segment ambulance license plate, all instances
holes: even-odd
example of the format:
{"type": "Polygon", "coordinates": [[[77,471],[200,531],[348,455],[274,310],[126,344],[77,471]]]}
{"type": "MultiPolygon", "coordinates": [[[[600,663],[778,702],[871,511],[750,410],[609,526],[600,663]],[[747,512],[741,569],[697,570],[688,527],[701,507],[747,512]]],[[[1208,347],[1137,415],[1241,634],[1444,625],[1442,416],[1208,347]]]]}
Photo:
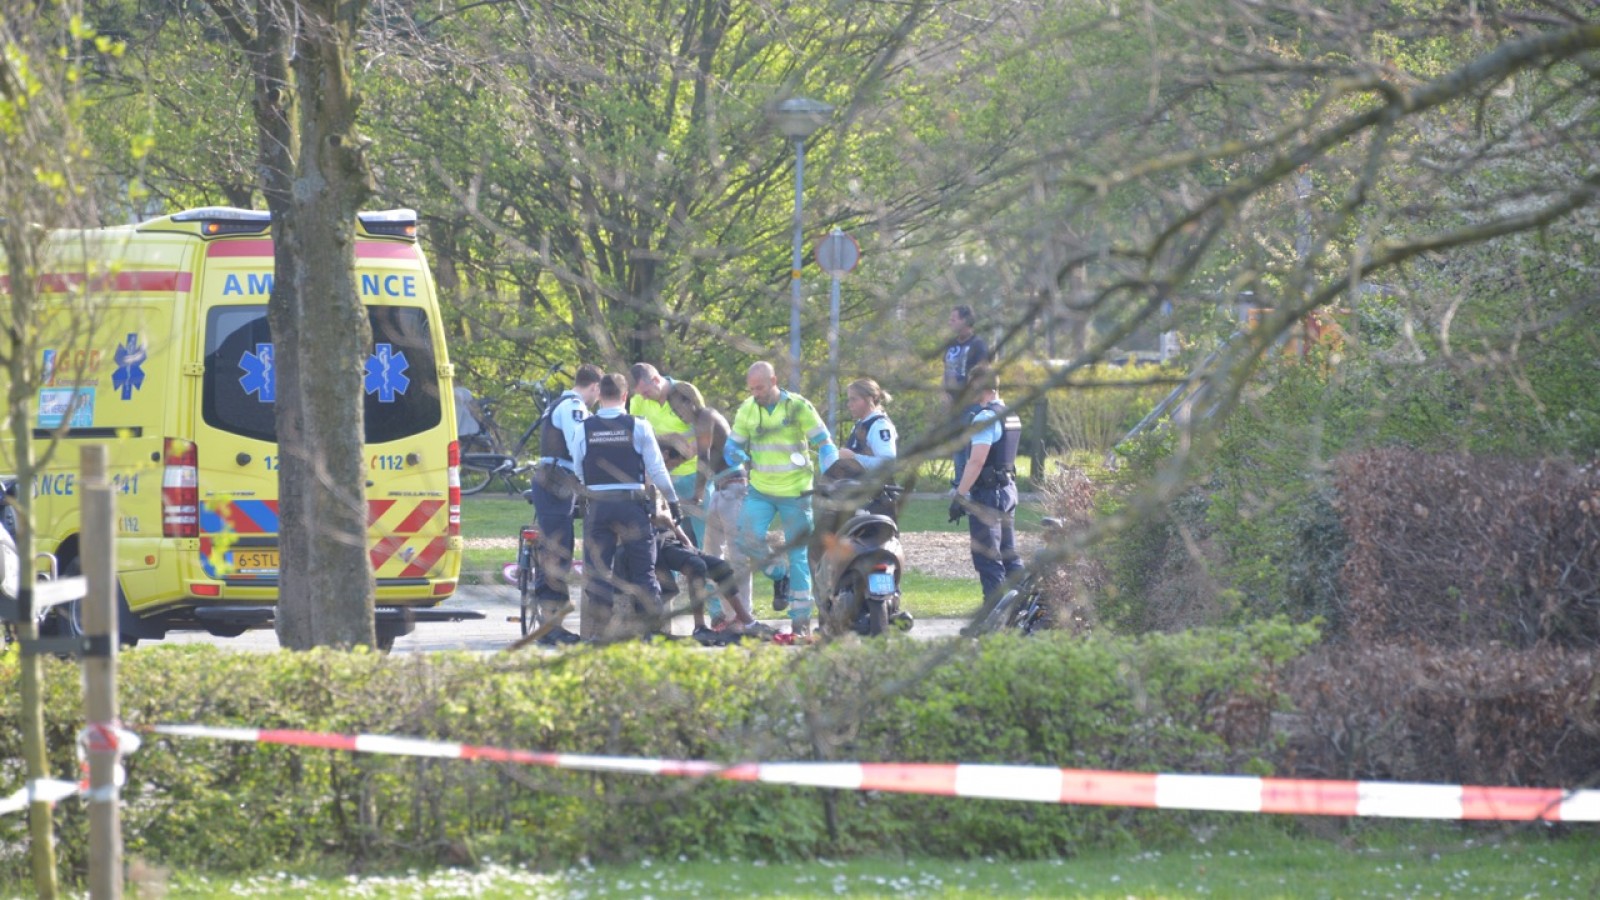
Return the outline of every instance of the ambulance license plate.
{"type": "Polygon", "coordinates": [[[868,591],[874,595],[886,595],[893,594],[895,590],[894,575],[890,572],[873,572],[868,574],[868,591]]]}
{"type": "Polygon", "coordinates": [[[232,551],[233,567],[236,572],[243,574],[275,574],[279,567],[279,551],[275,548],[255,549],[237,548],[232,551]]]}

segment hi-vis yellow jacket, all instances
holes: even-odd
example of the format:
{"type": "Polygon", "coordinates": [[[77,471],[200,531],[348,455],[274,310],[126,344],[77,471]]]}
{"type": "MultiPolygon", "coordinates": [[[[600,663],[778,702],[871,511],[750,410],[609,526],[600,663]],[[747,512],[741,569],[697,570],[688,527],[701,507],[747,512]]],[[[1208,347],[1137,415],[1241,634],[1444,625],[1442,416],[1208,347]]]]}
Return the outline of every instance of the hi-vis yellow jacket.
{"type": "Polygon", "coordinates": [[[828,431],[812,404],[804,398],[783,390],[776,404],[769,410],[752,398],[747,398],[737,411],[729,439],[750,455],[750,483],[752,488],[772,497],[797,497],[812,488],[814,471],[811,461],[810,447],[812,442],[827,437],[828,431]]]}

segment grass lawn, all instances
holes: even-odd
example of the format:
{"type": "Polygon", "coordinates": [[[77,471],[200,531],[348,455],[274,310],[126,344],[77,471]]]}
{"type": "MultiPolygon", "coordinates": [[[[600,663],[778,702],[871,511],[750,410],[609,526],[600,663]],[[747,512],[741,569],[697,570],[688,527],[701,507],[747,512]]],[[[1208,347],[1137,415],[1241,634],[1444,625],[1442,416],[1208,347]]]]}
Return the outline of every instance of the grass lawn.
{"type": "MultiPolygon", "coordinates": [[[[919,617],[958,617],[971,615],[980,602],[976,579],[945,579],[907,572],[902,585],[908,611],[919,617]]],[[[531,521],[532,507],[520,497],[488,495],[463,498],[462,533],[466,539],[501,538],[514,542],[523,525],[531,521]]],[[[964,532],[967,526],[948,522],[948,501],[941,499],[912,499],[901,512],[902,533],[927,531],[964,532]]],[[[495,548],[467,548],[463,562],[463,583],[499,584],[501,567],[515,559],[514,543],[495,548]]],[[[770,595],[764,581],[758,580],[755,592],[755,611],[758,616],[770,616],[770,595]]],[[[1019,529],[1037,528],[1040,514],[1036,507],[1025,506],[1019,513],[1019,529]]],[[[581,547],[581,520],[579,530],[581,547]]]]}
{"type": "Polygon", "coordinates": [[[282,872],[235,878],[174,877],[167,887],[174,897],[336,898],[355,895],[372,898],[653,897],[937,897],[941,898],[1048,897],[1078,898],[1181,897],[1320,898],[1381,897],[1590,897],[1600,890],[1600,857],[1595,856],[1593,832],[1579,829],[1553,840],[1543,829],[1498,832],[1478,828],[1472,838],[1448,825],[1364,824],[1335,839],[1292,838],[1278,829],[1245,824],[1232,833],[1220,833],[1209,841],[1161,850],[1086,852],[1069,859],[1017,862],[991,860],[879,859],[772,864],[757,862],[649,862],[623,867],[582,867],[542,873],[504,865],[363,877],[282,872]]]}

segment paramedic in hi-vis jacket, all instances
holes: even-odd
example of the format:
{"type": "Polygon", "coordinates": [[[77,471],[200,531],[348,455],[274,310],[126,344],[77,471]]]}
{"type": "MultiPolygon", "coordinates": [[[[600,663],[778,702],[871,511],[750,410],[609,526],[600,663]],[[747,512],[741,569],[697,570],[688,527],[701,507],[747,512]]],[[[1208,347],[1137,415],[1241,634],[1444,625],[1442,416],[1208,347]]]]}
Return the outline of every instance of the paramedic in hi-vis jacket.
{"type": "Polygon", "coordinates": [[[760,564],[774,583],[773,610],[788,610],[792,638],[809,636],[814,605],[808,549],[813,520],[810,495],[814,473],[809,452],[814,446],[822,471],[832,465],[839,455],[827,429],[809,400],[779,388],[772,364],[763,360],[748,368],[746,383],[751,396],[738,408],[724,452],[727,464],[734,467],[749,461],[749,489],[744,502],[739,525],[739,545],[754,567],[760,564]],[[782,520],[787,560],[770,560],[766,536],[773,518],[782,520]]]}

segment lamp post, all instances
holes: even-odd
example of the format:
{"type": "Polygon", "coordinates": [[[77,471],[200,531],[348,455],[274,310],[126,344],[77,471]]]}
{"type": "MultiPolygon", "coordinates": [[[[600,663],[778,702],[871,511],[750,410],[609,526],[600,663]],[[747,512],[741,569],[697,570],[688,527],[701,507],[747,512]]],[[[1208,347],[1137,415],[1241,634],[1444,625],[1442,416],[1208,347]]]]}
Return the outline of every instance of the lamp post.
{"type": "Polygon", "coordinates": [[[796,164],[791,281],[790,351],[790,389],[798,391],[800,383],[801,342],[800,338],[803,201],[804,141],[826,122],[833,109],[829,104],[801,97],[793,97],[779,103],[772,114],[773,121],[784,135],[793,141],[796,153],[796,164]]]}

